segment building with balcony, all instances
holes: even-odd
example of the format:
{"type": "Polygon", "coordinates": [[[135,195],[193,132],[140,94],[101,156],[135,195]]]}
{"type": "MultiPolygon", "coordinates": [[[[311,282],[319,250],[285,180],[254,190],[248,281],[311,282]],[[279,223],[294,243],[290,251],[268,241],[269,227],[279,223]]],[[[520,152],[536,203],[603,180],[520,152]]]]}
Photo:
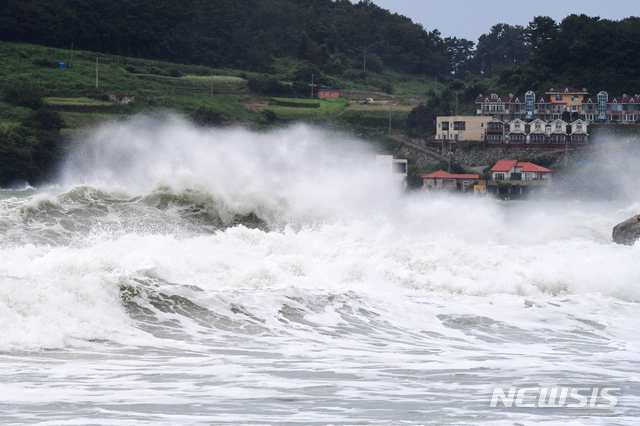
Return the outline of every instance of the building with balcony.
{"type": "Polygon", "coordinates": [[[555,89],[551,88],[550,91],[546,92],[550,100],[552,120],[562,118],[562,114],[566,111],[570,114],[575,114],[576,118],[580,113],[582,109],[582,103],[585,97],[589,95],[586,89],[582,89],[582,90],[570,87],[566,87],[561,89],[555,89]]]}
{"type": "Polygon", "coordinates": [[[636,95],[632,96],[624,95],[617,97],[611,95],[607,92],[602,91],[597,95],[584,98],[582,102],[582,118],[589,121],[600,120],[611,122],[628,123],[637,122],[640,118],[640,95],[636,95]]]}
{"type": "Polygon", "coordinates": [[[451,174],[440,169],[439,171],[423,176],[423,185],[422,189],[429,190],[445,190],[466,192],[474,189],[474,185],[478,184],[479,178],[479,174],[451,174]]]}
{"type": "Polygon", "coordinates": [[[557,119],[547,122],[539,118],[528,122],[521,118],[505,122],[498,118],[484,117],[474,117],[482,119],[481,121],[468,120],[475,124],[472,131],[464,131],[464,122],[460,119],[475,118],[473,117],[437,117],[438,134],[436,136],[436,140],[449,141],[466,140],[485,141],[491,146],[507,145],[520,147],[527,146],[547,148],[552,148],[567,144],[574,146],[579,146],[587,144],[589,135],[587,131],[589,123],[581,119],[568,123],[561,119],[557,119]]]}
{"type": "Polygon", "coordinates": [[[500,195],[505,195],[524,196],[544,190],[551,185],[552,177],[552,171],[544,167],[528,162],[519,162],[515,160],[503,160],[498,162],[491,168],[491,178],[487,183],[487,191],[493,193],[500,195]]]}
{"type": "Polygon", "coordinates": [[[570,87],[566,87],[559,89],[551,89],[543,95],[539,95],[532,91],[526,92],[522,97],[511,94],[504,96],[493,93],[489,96],[479,95],[476,99],[477,115],[496,118],[506,122],[519,119],[528,121],[538,119],[549,121],[560,119],[571,121],[579,119],[588,122],[599,120],[610,122],[629,123],[637,122],[640,118],[640,95],[629,96],[625,94],[617,97],[603,91],[594,96],[585,89],[578,89],[570,87]]]}

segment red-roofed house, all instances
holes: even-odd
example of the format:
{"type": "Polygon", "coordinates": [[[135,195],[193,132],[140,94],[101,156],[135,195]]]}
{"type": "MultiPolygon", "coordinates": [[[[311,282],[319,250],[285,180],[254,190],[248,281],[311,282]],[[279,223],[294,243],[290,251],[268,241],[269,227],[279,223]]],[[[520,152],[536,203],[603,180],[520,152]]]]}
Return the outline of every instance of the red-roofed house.
{"type": "Polygon", "coordinates": [[[464,192],[468,190],[478,183],[479,178],[479,174],[451,174],[440,169],[439,171],[423,176],[423,189],[436,189],[459,190],[464,192]]]}
{"type": "Polygon", "coordinates": [[[488,191],[503,195],[525,195],[533,191],[550,186],[552,170],[529,162],[519,162],[515,160],[501,160],[496,163],[491,170],[491,179],[487,183],[488,191]]]}

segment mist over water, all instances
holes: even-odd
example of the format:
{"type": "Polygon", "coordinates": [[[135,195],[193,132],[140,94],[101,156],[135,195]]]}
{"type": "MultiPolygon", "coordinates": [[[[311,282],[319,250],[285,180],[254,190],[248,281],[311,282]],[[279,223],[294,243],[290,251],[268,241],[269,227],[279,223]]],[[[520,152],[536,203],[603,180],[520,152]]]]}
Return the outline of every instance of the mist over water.
{"type": "Polygon", "coordinates": [[[558,199],[509,202],[480,197],[401,192],[388,173],[375,166],[375,153],[360,141],[314,127],[297,126],[262,134],[238,128],[198,129],[177,116],[159,118],[144,117],[103,126],[73,148],[55,183],[47,187],[0,191],[0,360],[4,373],[0,373],[0,413],[11,425],[49,421],[110,424],[495,424],[554,422],[576,419],[582,424],[606,424],[615,415],[619,424],[633,424],[638,407],[640,299],[640,246],[613,245],[611,227],[639,212],[640,198],[630,191],[610,202],[558,199]],[[534,409],[515,411],[487,408],[493,386],[616,386],[619,387],[619,406],[608,410],[534,409]]]}

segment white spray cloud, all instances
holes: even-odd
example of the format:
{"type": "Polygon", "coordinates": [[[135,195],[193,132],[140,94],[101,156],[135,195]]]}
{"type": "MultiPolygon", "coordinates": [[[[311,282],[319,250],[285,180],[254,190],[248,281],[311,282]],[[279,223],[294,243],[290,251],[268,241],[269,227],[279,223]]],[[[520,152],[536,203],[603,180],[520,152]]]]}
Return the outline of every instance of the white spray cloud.
{"type": "Polygon", "coordinates": [[[175,116],[168,116],[161,119],[141,116],[123,123],[108,124],[100,128],[71,154],[62,171],[62,182],[66,187],[86,184],[122,190],[131,195],[141,195],[160,188],[169,188],[174,194],[186,191],[200,191],[209,195],[232,215],[254,213],[266,220],[273,220],[275,216],[297,219],[321,219],[331,215],[361,214],[391,202],[398,195],[397,186],[387,173],[383,173],[375,167],[375,155],[360,142],[334,133],[303,125],[267,133],[257,133],[238,128],[218,129],[200,129],[175,116]]]}

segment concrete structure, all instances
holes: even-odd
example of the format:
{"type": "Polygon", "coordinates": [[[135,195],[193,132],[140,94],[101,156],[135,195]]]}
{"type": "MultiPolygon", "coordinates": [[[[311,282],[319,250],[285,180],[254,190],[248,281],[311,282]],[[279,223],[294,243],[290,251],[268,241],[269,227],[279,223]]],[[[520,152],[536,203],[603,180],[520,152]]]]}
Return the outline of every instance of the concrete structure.
{"type": "Polygon", "coordinates": [[[483,140],[486,134],[486,127],[488,122],[491,121],[491,117],[473,116],[454,116],[446,117],[442,116],[436,118],[436,140],[451,140],[455,141],[472,140],[474,141],[483,140]]]}
{"type": "Polygon", "coordinates": [[[479,175],[475,174],[451,174],[440,169],[439,171],[423,176],[423,185],[422,189],[433,190],[443,190],[460,191],[465,192],[469,190],[473,190],[475,185],[479,182],[479,175]]]}
{"type": "Polygon", "coordinates": [[[376,155],[376,165],[379,169],[387,171],[392,175],[394,180],[400,183],[403,190],[406,190],[407,186],[408,167],[408,160],[404,159],[394,159],[392,155],[376,155]]]}
{"type": "Polygon", "coordinates": [[[519,162],[515,160],[503,160],[497,162],[491,170],[491,178],[487,183],[487,188],[489,192],[504,196],[508,195],[523,196],[549,187],[551,183],[552,170],[527,162],[519,162]]]}

